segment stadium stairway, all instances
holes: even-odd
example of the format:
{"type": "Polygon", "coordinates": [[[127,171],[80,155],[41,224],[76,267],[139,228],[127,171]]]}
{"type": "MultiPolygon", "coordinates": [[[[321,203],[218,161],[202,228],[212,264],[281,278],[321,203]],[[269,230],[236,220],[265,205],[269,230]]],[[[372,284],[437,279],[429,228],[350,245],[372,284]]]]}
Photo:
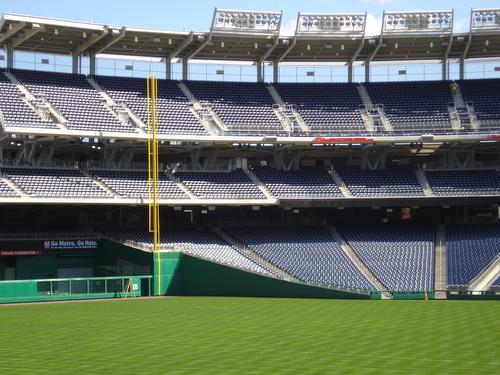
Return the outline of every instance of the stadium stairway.
{"type": "Polygon", "coordinates": [[[267,199],[275,201],[278,199],[272,194],[271,190],[250,170],[246,169],[244,171],[251,180],[259,189],[266,197],[267,199]]]}
{"type": "Polygon", "coordinates": [[[24,198],[29,197],[29,195],[19,186],[12,180],[8,178],[8,177],[4,175],[5,176],[0,175],[0,179],[11,189],[14,191],[20,196],[24,198]]]}
{"type": "Polygon", "coordinates": [[[337,186],[342,193],[344,197],[349,198],[353,198],[353,194],[352,193],[349,189],[336,170],[332,169],[328,171],[330,175],[337,186]]]}
{"type": "Polygon", "coordinates": [[[415,173],[419,182],[423,192],[426,197],[436,196],[435,195],[425,175],[420,166],[419,164],[415,169],[415,173]]]}
{"type": "Polygon", "coordinates": [[[385,113],[382,107],[379,108],[375,106],[365,86],[361,84],[357,85],[357,90],[365,106],[365,111],[361,111],[361,115],[363,118],[367,131],[371,132],[375,130],[374,122],[373,119],[369,113],[370,110],[376,110],[385,131],[390,132],[394,129],[392,126],[389,119],[385,113]]]}
{"type": "Polygon", "coordinates": [[[187,86],[187,85],[180,81],[177,86],[183,93],[190,102],[190,109],[193,114],[200,122],[208,133],[212,135],[223,135],[227,128],[227,127],[223,121],[211,107],[202,105],[187,86]]]}
{"type": "Polygon", "coordinates": [[[132,123],[138,133],[144,133],[147,129],[147,125],[124,103],[118,103],[107,93],[105,89],[100,86],[95,80],[88,76],[87,80],[90,85],[102,96],[106,104],[106,106],[121,123],[132,123]],[[119,113],[126,113],[125,118],[119,113]]]}
{"type": "Polygon", "coordinates": [[[94,176],[90,175],[86,170],[82,169],[80,169],[81,173],[88,177],[91,180],[97,185],[99,186],[99,188],[105,191],[116,199],[120,199],[122,197],[121,196],[105,183],[94,176]]]}
{"type": "Polygon", "coordinates": [[[190,189],[183,183],[179,180],[174,178],[173,177],[171,174],[167,174],[167,177],[173,181],[180,190],[181,190],[188,196],[192,199],[199,199],[199,197],[190,189]]]}
{"type": "Polygon", "coordinates": [[[480,124],[475,113],[474,107],[472,103],[465,103],[459,83],[455,82],[456,86],[456,90],[452,90],[452,94],[454,107],[450,110],[449,106],[450,116],[452,123],[452,127],[455,130],[462,130],[462,125],[459,113],[456,109],[461,109],[466,110],[470,123],[470,128],[477,131],[480,127],[480,124]]]}
{"type": "Polygon", "coordinates": [[[371,284],[380,292],[383,299],[392,299],[393,297],[389,291],[383,284],[370,270],[359,257],[351,247],[344,239],[337,230],[334,226],[327,226],[328,230],[332,236],[334,238],[351,261],[356,267],[371,284]]]}
{"type": "Polygon", "coordinates": [[[478,293],[482,292],[487,291],[500,275],[500,255],[498,255],[470,282],[468,290],[478,293]]]}
{"type": "Polygon", "coordinates": [[[276,277],[284,280],[297,282],[302,283],[303,281],[296,278],[259,255],[243,244],[219,228],[212,228],[212,231],[217,235],[229,245],[237,250],[239,253],[244,254],[250,259],[262,267],[269,271],[276,277]]]}
{"type": "Polygon", "coordinates": [[[310,130],[310,128],[300,114],[291,106],[287,105],[283,100],[278,92],[275,87],[271,85],[267,85],[266,87],[271,96],[275,102],[277,106],[275,110],[276,115],[282,123],[285,129],[291,129],[290,120],[293,120],[299,127],[302,132],[308,133],[310,130]]]}
{"type": "Polygon", "coordinates": [[[435,299],[446,299],[447,279],[447,254],[445,234],[445,229],[444,225],[438,225],[436,229],[435,256],[435,263],[434,272],[435,274],[434,281],[435,299]]]}
{"type": "Polygon", "coordinates": [[[16,87],[25,98],[24,102],[38,115],[42,118],[49,116],[50,118],[57,127],[62,130],[68,130],[67,126],[65,125],[68,121],[67,120],[60,111],[44,98],[40,97],[37,98],[26,86],[15,77],[13,73],[4,71],[3,73],[16,87]],[[47,112],[42,111],[42,107],[44,107],[47,112]]]}

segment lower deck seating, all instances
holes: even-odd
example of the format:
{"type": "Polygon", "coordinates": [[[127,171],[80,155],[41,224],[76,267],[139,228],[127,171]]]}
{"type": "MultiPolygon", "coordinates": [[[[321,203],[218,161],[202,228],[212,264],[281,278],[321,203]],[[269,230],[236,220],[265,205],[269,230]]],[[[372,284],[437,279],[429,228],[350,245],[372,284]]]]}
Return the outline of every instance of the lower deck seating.
{"type": "Polygon", "coordinates": [[[459,196],[482,195],[500,195],[500,170],[433,170],[426,172],[427,179],[434,193],[439,196],[459,196]]]}
{"type": "Polygon", "coordinates": [[[111,198],[112,196],[97,185],[92,179],[85,175],[81,171],[74,169],[60,169],[38,168],[17,168],[3,167],[2,172],[25,192],[29,195],[33,197],[62,198],[111,198]]]}
{"type": "Polygon", "coordinates": [[[7,198],[14,197],[19,197],[19,195],[12,189],[8,186],[6,182],[0,179],[0,197],[9,197],[7,198]]]}
{"type": "Polygon", "coordinates": [[[278,199],[323,199],[340,198],[343,196],[341,192],[326,169],[314,168],[298,170],[288,171],[277,170],[265,167],[254,167],[253,171],[256,175],[269,189],[278,199]]]}
{"type": "Polygon", "coordinates": [[[259,255],[290,274],[304,281],[335,285],[339,287],[368,289],[373,290],[372,286],[350,260],[325,227],[313,227],[307,228],[301,227],[299,228],[229,228],[225,231],[247,246],[259,255]]]}
{"type": "Polygon", "coordinates": [[[51,128],[55,129],[56,125],[50,120],[44,120],[34,112],[24,100],[22,94],[12,82],[6,77],[0,68],[0,116],[6,126],[21,127],[51,128]]]}
{"type": "Polygon", "coordinates": [[[343,236],[365,264],[373,273],[389,290],[428,291],[434,289],[434,230],[429,226],[420,226],[413,224],[397,226],[399,225],[391,225],[384,226],[373,225],[360,227],[344,226],[339,228],[343,236]]]}
{"type": "MultiPolygon", "coordinates": [[[[209,231],[204,231],[193,229],[172,229],[170,230],[163,230],[161,234],[161,247],[164,249],[170,249],[173,251],[181,251],[189,255],[206,259],[226,265],[243,269],[248,271],[265,275],[272,275],[269,271],[265,269],[248,258],[226,243],[215,234],[209,231]]],[[[110,234],[112,238],[122,241],[129,241],[144,246],[152,247],[152,241],[151,234],[141,231],[124,231],[110,234]]]]}
{"type": "Polygon", "coordinates": [[[229,172],[178,172],[174,174],[174,178],[178,179],[185,185],[198,197],[202,199],[265,199],[265,196],[244,172],[243,170],[240,169],[229,172]]]}
{"type": "Polygon", "coordinates": [[[416,175],[414,171],[411,167],[402,166],[400,167],[394,167],[382,170],[364,170],[354,167],[346,167],[338,168],[337,171],[351,192],[356,197],[410,197],[423,196],[423,192],[416,175]]]}
{"type": "MultiPolygon", "coordinates": [[[[106,170],[94,170],[90,172],[95,178],[103,183],[123,198],[148,198],[148,176],[146,171],[128,171],[106,170]]],[[[189,197],[171,180],[163,173],[160,172],[158,186],[160,199],[189,199],[189,197]]]]}
{"type": "Polygon", "coordinates": [[[496,256],[500,255],[500,224],[478,224],[476,225],[447,225],[446,230],[447,262],[448,285],[468,285],[474,277],[476,277],[496,256]]]}

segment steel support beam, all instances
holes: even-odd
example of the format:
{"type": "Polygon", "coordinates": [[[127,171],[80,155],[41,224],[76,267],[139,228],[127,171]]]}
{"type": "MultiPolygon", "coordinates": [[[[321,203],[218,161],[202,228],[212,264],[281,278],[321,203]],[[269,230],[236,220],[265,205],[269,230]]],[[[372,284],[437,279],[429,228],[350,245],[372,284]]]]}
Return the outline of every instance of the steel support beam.
{"type": "Polygon", "coordinates": [[[74,74],[78,74],[79,72],[79,55],[74,51],[72,54],[72,73],[74,74]]]}
{"type": "Polygon", "coordinates": [[[450,34],[450,39],[449,37],[448,45],[443,58],[442,65],[442,80],[447,80],[448,78],[448,61],[449,53],[451,49],[453,42],[453,34],[450,34]]]}
{"type": "Polygon", "coordinates": [[[274,83],[278,83],[279,81],[279,63],[275,62],[273,64],[273,81],[274,83]]]}
{"type": "Polygon", "coordinates": [[[183,81],[187,81],[189,78],[189,70],[188,72],[189,67],[188,62],[188,58],[183,58],[182,61],[182,79],[183,81]]]}
{"type": "Polygon", "coordinates": [[[170,57],[166,57],[165,60],[165,71],[167,81],[172,79],[172,66],[170,57]]]}
{"type": "Polygon", "coordinates": [[[96,54],[98,54],[104,52],[105,52],[105,50],[113,45],[126,36],[126,28],[123,26],[120,30],[118,34],[113,34],[113,36],[111,40],[96,50],[96,54]]]}
{"type": "MultiPolygon", "coordinates": [[[[193,40],[194,36],[194,32],[190,32],[190,33],[186,39],[179,46],[173,50],[167,55],[165,59],[166,69],[166,79],[172,79],[172,65],[171,60],[177,56],[180,53],[187,47],[190,45],[193,40]]],[[[184,65],[183,67],[183,81],[184,79],[184,65]]],[[[186,77],[188,76],[187,74],[186,77]]]]}
{"type": "Polygon", "coordinates": [[[14,67],[14,50],[10,42],[8,43],[7,44],[6,48],[7,56],[6,54],[7,64],[7,70],[13,69],[14,67]]]}
{"type": "Polygon", "coordinates": [[[0,44],[6,42],[4,41],[8,41],[9,38],[14,35],[21,30],[26,26],[26,23],[22,22],[18,24],[7,30],[4,34],[0,34],[0,44]]]}
{"type": "Polygon", "coordinates": [[[264,81],[263,70],[263,63],[259,61],[256,62],[257,72],[257,82],[262,82],[264,81]]]}
{"type": "Polygon", "coordinates": [[[20,35],[15,37],[10,40],[12,47],[15,48],[19,45],[39,32],[45,29],[45,25],[41,25],[43,26],[34,27],[20,35]]]}
{"type": "Polygon", "coordinates": [[[95,51],[90,51],[89,56],[89,74],[90,76],[94,76],[96,73],[96,55],[95,51]]]}
{"type": "Polygon", "coordinates": [[[106,25],[105,24],[103,32],[90,38],[80,45],[75,48],[76,54],[80,54],[88,50],[94,45],[102,39],[108,35],[108,26],[106,25]]]}

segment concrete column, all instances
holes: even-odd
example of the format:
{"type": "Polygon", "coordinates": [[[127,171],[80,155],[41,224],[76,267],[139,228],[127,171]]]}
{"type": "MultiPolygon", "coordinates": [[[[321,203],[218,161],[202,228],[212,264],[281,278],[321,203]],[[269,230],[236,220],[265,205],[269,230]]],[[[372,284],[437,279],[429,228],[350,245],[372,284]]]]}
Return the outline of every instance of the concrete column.
{"type": "Polygon", "coordinates": [[[7,61],[7,70],[15,68],[14,67],[14,51],[12,47],[11,43],[7,43],[6,49],[7,55],[6,57],[7,61]]]}
{"type": "Polygon", "coordinates": [[[79,67],[78,60],[79,56],[74,51],[72,54],[72,73],[74,74],[78,74],[79,72],[79,67]]]}
{"type": "Polygon", "coordinates": [[[183,81],[187,81],[189,78],[189,70],[188,72],[189,67],[188,63],[188,59],[184,58],[183,60],[182,58],[182,79],[183,81]]]}
{"type": "Polygon", "coordinates": [[[93,76],[96,74],[96,55],[94,51],[91,51],[89,55],[90,62],[89,65],[89,73],[92,77],[93,76]]]}
{"type": "Polygon", "coordinates": [[[165,63],[166,73],[166,79],[168,80],[172,79],[172,67],[171,60],[170,56],[167,56],[166,59],[165,63]]]}
{"type": "Polygon", "coordinates": [[[370,63],[366,62],[368,63],[365,63],[365,82],[370,82],[370,63]]]}
{"type": "Polygon", "coordinates": [[[258,61],[256,62],[257,70],[257,82],[264,82],[263,65],[264,64],[260,61],[258,61]]]}
{"type": "Polygon", "coordinates": [[[348,82],[351,83],[353,82],[353,66],[352,62],[349,62],[348,69],[348,82]]]}
{"type": "Polygon", "coordinates": [[[446,80],[447,78],[448,67],[447,66],[448,60],[446,59],[444,59],[442,63],[442,80],[446,80]]]}
{"type": "Polygon", "coordinates": [[[273,63],[273,81],[274,83],[278,83],[279,81],[279,63],[273,63]]]}
{"type": "Polygon", "coordinates": [[[464,59],[460,59],[459,64],[459,76],[460,80],[463,80],[464,78],[464,59]]]}

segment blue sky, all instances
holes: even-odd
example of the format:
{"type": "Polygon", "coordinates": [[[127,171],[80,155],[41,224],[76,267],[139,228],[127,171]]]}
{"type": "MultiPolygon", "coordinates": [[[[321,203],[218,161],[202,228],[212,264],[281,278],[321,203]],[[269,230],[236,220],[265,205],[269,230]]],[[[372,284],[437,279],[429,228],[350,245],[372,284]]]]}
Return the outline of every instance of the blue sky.
{"type": "Polygon", "coordinates": [[[154,1],[150,0],[85,0],[81,1],[61,0],[48,0],[44,1],[36,0],[1,0],[0,5],[0,13],[10,12],[85,21],[91,21],[113,25],[119,25],[176,30],[208,31],[214,7],[223,8],[263,10],[282,10],[284,14],[282,33],[287,34],[293,33],[293,29],[298,11],[317,12],[368,12],[367,33],[371,35],[376,34],[380,31],[382,13],[384,9],[393,11],[408,10],[438,10],[455,8],[455,31],[468,31],[470,8],[491,8],[500,7],[499,0],[471,0],[467,1],[431,0],[354,0],[347,1],[343,0],[246,0],[187,0],[183,1],[159,0],[154,1]]]}

